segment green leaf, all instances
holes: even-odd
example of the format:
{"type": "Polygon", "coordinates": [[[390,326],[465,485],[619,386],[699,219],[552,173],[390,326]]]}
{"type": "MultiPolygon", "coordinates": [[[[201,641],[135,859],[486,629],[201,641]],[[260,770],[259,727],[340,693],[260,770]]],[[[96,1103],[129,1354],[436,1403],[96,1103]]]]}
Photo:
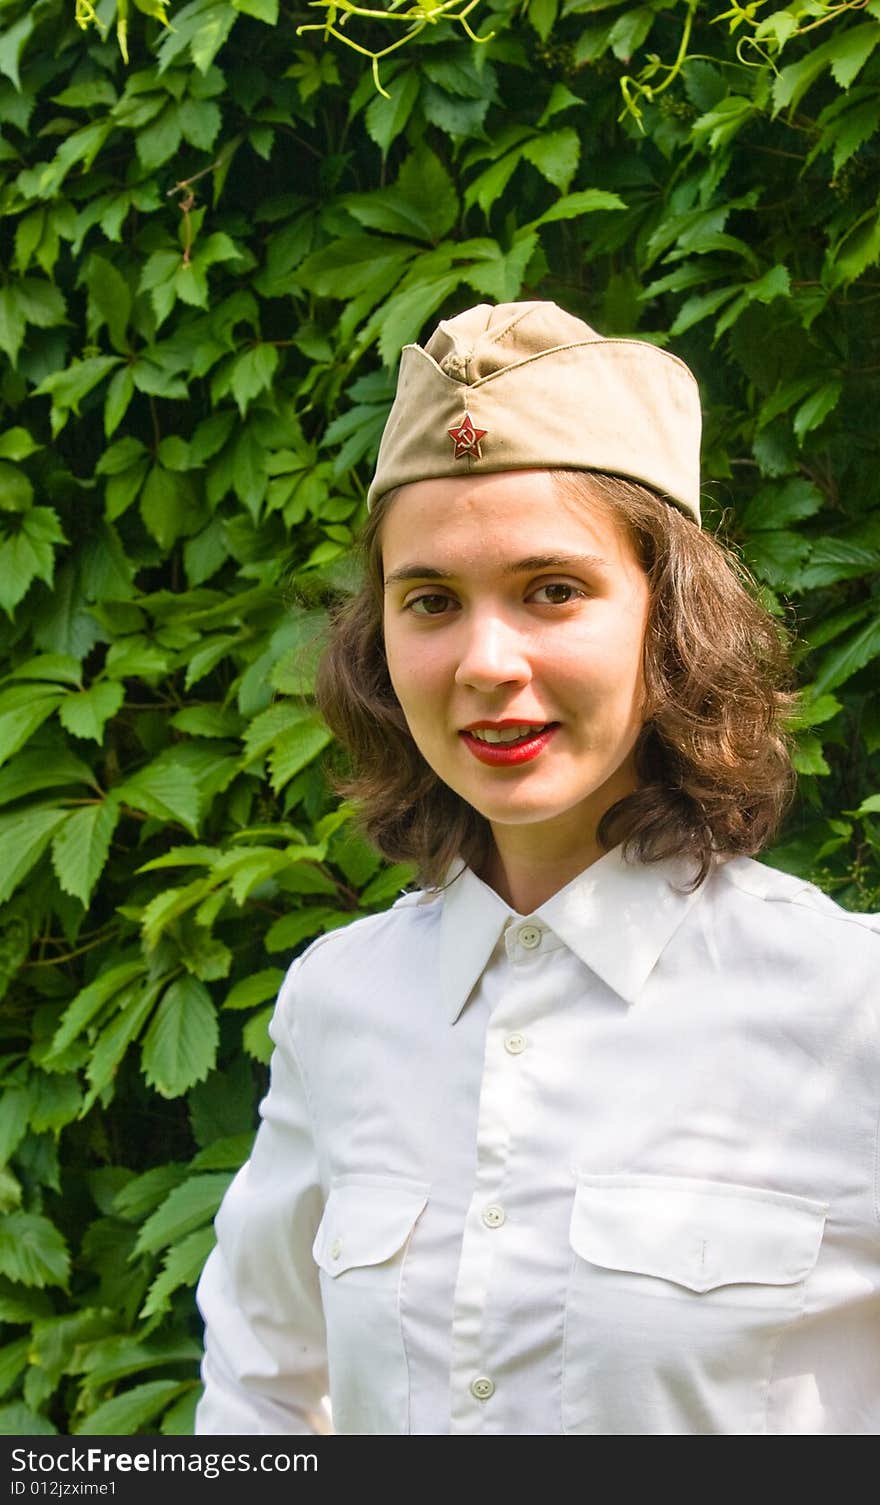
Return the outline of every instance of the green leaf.
{"type": "Polygon", "coordinates": [[[65,749],[58,749],[48,753],[44,750],[23,753],[0,771],[0,806],[34,793],[70,785],[93,785],[93,775],[88,765],[65,749]]]}
{"type": "Polygon", "coordinates": [[[78,414],[80,402],[120,363],[120,356],[96,356],[77,361],[66,369],[46,377],[35,390],[35,395],[48,395],[52,398],[51,420],[53,437],[57,435],[66,424],[71,412],[78,414]]]}
{"type": "Polygon", "coordinates": [[[57,1435],[57,1430],[46,1417],[38,1414],[22,1402],[14,1402],[0,1408],[0,1435],[29,1437],[47,1435],[57,1435]]]}
{"type": "Polygon", "coordinates": [[[529,162],[554,186],[565,194],[577,169],[580,157],[580,139],[573,128],[565,127],[556,131],[545,133],[523,144],[522,155],[529,162]]]}
{"type": "Polygon", "coordinates": [[[62,701],[63,697],[53,689],[41,686],[15,686],[10,690],[0,693],[0,764],[4,763],[16,753],[62,701]]]}
{"type": "Polygon", "coordinates": [[[268,968],[260,971],[242,980],[232,988],[224,1001],[223,1008],[234,1010],[251,1008],[270,999],[274,999],[284,978],[284,972],[278,968],[268,968]]]}
{"type": "Polygon", "coordinates": [[[272,344],[258,344],[242,353],[236,360],[232,369],[230,387],[243,419],[251,402],[263,391],[271,387],[279,361],[279,350],[272,344]]]}
{"type": "Polygon", "coordinates": [[[821,491],[815,483],[803,477],[797,477],[787,481],[761,488],[749,502],[742,516],[742,527],[745,532],[781,528],[815,515],[823,506],[824,499],[821,491]]]}
{"type": "Polygon", "coordinates": [[[132,1436],[156,1419],[174,1399],[191,1386],[192,1382],[161,1379],[143,1383],[101,1404],[73,1427],[71,1435],[90,1436],[132,1436]]]}
{"type": "Polygon", "coordinates": [[[5,534],[0,542],[0,603],[11,617],[14,607],[24,598],[33,580],[38,579],[51,586],[53,582],[55,558],[53,544],[66,542],[57,514],[49,507],[32,507],[21,516],[16,532],[5,534]]]}
{"type": "Polygon", "coordinates": [[[94,252],[89,259],[84,276],[89,293],[89,323],[93,334],[106,324],[113,349],[121,353],[127,349],[125,334],[132,308],[132,297],[128,284],[114,265],[105,258],[94,252]]]}
{"type": "Polygon", "coordinates": [[[0,1163],[5,1165],[17,1148],[26,1134],[33,1095],[32,1085],[25,1086],[5,1086],[0,1098],[0,1163]]]}
{"type": "Polygon", "coordinates": [[[64,1238],[48,1218],[33,1213],[15,1212],[5,1216],[0,1224],[0,1273],[26,1286],[42,1288],[48,1285],[66,1287],[70,1270],[70,1258],[64,1238]]]}
{"type": "Polygon", "coordinates": [[[880,40],[880,29],[875,22],[867,22],[837,34],[829,41],[810,51],[803,59],[782,69],[775,78],[772,90],[774,114],[787,107],[795,110],[807,91],[826,69],[830,69],[836,82],[845,90],[850,86],[880,40]]]}
{"type": "Polygon", "coordinates": [[[5,1395],[28,1365],[31,1346],[30,1335],[0,1346],[0,1396],[5,1395]]]}
{"type": "Polygon", "coordinates": [[[274,1006],[269,1006],[250,1018],[245,1025],[242,1034],[242,1045],[249,1055],[264,1065],[269,1065],[274,1046],[269,1033],[269,1025],[274,1013],[274,1006]]]}
{"type": "Polygon", "coordinates": [[[52,844],[53,867],[62,889],[86,906],[90,901],[93,889],[107,861],[112,837],[120,816],[119,804],[115,799],[108,799],[73,812],[54,836],[52,844]]]}
{"type": "Polygon", "coordinates": [[[800,737],[797,744],[792,753],[792,761],[796,772],[802,775],[820,776],[829,774],[831,770],[823,753],[821,740],[818,736],[807,733],[800,737]]]}
{"type": "Polygon", "coordinates": [[[843,390],[843,382],[837,379],[824,384],[811,394],[799,407],[793,421],[793,427],[798,440],[802,444],[808,433],[819,427],[827,416],[837,406],[843,390]]]}
{"type": "Polygon", "coordinates": [[[393,142],[400,134],[406,125],[419,94],[419,79],[415,69],[411,68],[396,76],[387,89],[388,98],[377,93],[366,110],[365,119],[367,131],[371,138],[380,149],[384,158],[393,142]]]}
{"type": "Polygon", "coordinates": [[[278,0],[232,0],[232,4],[236,10],[253,17],[271,26],[276,26],[278,22],[279,7],[278,0]]]}
{"type": "Polygon", "coordinates": [[[121,994],[135,982],[143,979],[144,969],[143,959],[120,963],[104,971],[91,983],[79,992],[64,1012],[51,1044],[51,1054],[44,1061],[44,1065],[49,1066],[52,1056],[61,1056],[86,1028],[107,1003],[121,994]]]}
{"type": "Polygon", "coordinates": [[[156,762],[143,769],[120,785],[114,791],[120,800],[161,820],[178,822],[186,827],[193,835],[197,834],[199,803],[199,789],[193,774],[184,767],[176,767],[166,762],[156,762]]]}
{"type": "Polygon", "coordinates": [[[135,1254],[153,1253],[174,1243],[190,1232],[213,1219],[232,1180],[232,1173],[209,1173],[191,1177],[171,1191],[159,1207],[142,1225],[135,1247],[135,1254]]]}
{"type": "Polygon", "coordinates": [[[27,458],[41,448],[28,431],[20,426],[15,426],[0,434],[0,458],[17,462],[27,458]]]}
{"type": "Polygon", "coordinates": [[[37,807],[0,814],[0,849],[5,854],[0,876],[0,903],[4,903],[38,862],[56,829],[68,816],[67,810],[48,807],[37,807]]]}
{"type": "Polygon", "coordinates": [[[59,719],[66,730],[76,737],[101,742],[106,722],[118,712],[124,700],[124,686],[117,681],[98,681],[87,689],[70,694],[63,700],[59,709],[59,719]]]}
{"type": "Polygon", "coordinates": [[[545,224],[565,220],[579,218],[582,214],[623,209],[627,207],[624,201],[615,193],[597,189],[587,189],[563,196],[536,219],[521,227],[518,234],[522,235],[545,224]]]}
{"type": "Polygon", "coordinates": [[[166,1098],[178,1098],[197,1082],[203,1080],[214,1067],[219,1040],[216,1012],[210,995],[201,982],[190,976],[176,979],[166,991],[145,1036],[142,1047],[142,1066],[147,1082],[166,1098]]]}
{"type": "Polygon", "coordinates": [[[812,686],[813,692],[818,696],[841,685],[869,663],[880,656],[880,615],[877,615],[858,632],[836,648],[824,658],[812,686]]]}
{"type": "Polygon", "coordinates": [[[90,1090],[83,1105],[82,1115],[88,1112],[100,1092],[110,1084],[118,1066],[128,1048],[137,1038],[151,1012],[165,979],[155,983],[132,986],[116,996],[122,1005],[117,1014],[101,1033],[95,1046],[87,1068],[90,1090]]]}
{"type": "Polygon", "coordinates": [[[140,512],[148,531],[163,551],[168,551],[179,537],[195,531],[204,520],[195,498],[191,481],[185,474],[165,469],[156,463],[149,471],[140,496],[140,512]]]}
{"type": "Polygon", "coordinates": [[[56,1133],[76,1118],[80,1108],[82,1096],[76,1075],[69,1073],[55,1073],[39,1072],[33,1081],[34,1093],[30,1115],[30,1126],[36,1133],[51,1132],[56,1133]]]}
{"type": "Polygon", "coordinates": [[[140,1313],[141,1318],[147,1319],[170,1309],[169,1296],[182,1286],[192,1287],[196,1284],[206,1260],[216,1241],[213,1226],[196,1230],[184,1238],[165,1255],[161,1272],[152,1283],[145,1303],[140,1313]]]}
{"type": "Polygon", "coordinates": [[[21,91],[19,69],[22,53],[33,31],[37,17],[30,7],[14,22],[6,27],[0,37],[0,71],[9,78],[17,91],[21,91]]]}
{"type": "Polygon", "coordinates": [[[33,487],[27,475],[15,466],[0,460],[0,507],[3,511],[19,513],[27,511],[33,500],[33,487]]]}

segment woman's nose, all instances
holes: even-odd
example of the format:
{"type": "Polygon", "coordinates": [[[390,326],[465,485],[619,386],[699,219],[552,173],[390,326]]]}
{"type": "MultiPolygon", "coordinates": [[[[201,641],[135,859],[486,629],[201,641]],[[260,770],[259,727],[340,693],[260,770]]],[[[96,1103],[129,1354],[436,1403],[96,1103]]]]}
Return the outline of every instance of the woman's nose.
{"type": "Polygon", "coordinates": [[[525,643],[520,633],[497,615],[481,614],[462,624],[465,634],[455,678],[457,684],[485,691],[492,690],[502,685],[527,683],[531,677],[531,669],[525,643]]]}

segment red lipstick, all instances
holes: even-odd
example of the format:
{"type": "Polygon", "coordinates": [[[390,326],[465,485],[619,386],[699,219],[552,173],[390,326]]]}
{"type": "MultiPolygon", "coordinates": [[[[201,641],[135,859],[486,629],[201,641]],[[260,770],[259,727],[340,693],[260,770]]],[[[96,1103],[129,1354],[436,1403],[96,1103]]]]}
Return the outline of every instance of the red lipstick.
{"type": "Polygon", "coordinates": [[[520,720],[509,719],[498,722],[481,721],[473,723],[471,728],[463,730],[459,734],[471,753],[481,762],[490,766],[515,766],[535,759],[547,746],[558,729],[560,723],[550,723],[520,740],[507,743],[489,743],[474,736],[472,731],[484,728],[500,730],[506,727],[527,724],[520,720]]]}

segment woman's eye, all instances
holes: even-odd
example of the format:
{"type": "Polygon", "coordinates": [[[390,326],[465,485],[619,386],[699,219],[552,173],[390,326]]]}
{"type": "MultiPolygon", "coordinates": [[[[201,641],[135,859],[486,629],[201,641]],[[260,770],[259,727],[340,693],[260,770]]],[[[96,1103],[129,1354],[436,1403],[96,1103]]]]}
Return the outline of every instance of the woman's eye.
{"type": "Polygon", "coordinates": [[[576,597],[585,594],[573,585],[562,582],[551,582],[537,588],[533,595],[533,599],[538,599],[538,604],[562,605],[568,604],[576,597]],[[540,601],[542,593],[545,599],[540,601]]]}
{"type": "Polygon", "coordinates": [[[442,615],[450,604],[450,597],[436,593],[432,593],[415,598],[407,604],[407,609],[418,615],[442,615]]]}

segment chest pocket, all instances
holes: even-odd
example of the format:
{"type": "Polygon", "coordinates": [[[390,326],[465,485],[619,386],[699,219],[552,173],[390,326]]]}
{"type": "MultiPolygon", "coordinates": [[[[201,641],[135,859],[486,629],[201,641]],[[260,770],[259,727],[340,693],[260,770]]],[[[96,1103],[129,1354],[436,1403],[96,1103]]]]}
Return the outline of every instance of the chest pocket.
{"type": "Polygon", "coordinates": [[[429,1184],[379,1174],[342,1176],[333,1181],[311,1252],[319,1268],[326,1328],[331,1404],[335,1431],[342,1433],[404,1432],[408,1431],[409,1395],[407,1364],[401,1324],[400,1293],[409,1241],[417,1221],[428,1202],[429,1184]]]}
{"type": "Polygon", "coordinates": [[[802,1315],[806,1280],[818,1259],[827,1207],[823,1204],[784,1193],[711,1181],[660,1176],[578,1176],[569,1228],[572,1257],[567,1298],[563,1380],[563,1428],[575,1433],[631,1433],[634,1414],[642,1419],[639,1432],[669,1434],[761,1434],[774,1348],[784,1327],[802,1315]]]}

